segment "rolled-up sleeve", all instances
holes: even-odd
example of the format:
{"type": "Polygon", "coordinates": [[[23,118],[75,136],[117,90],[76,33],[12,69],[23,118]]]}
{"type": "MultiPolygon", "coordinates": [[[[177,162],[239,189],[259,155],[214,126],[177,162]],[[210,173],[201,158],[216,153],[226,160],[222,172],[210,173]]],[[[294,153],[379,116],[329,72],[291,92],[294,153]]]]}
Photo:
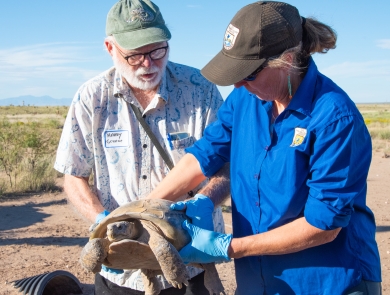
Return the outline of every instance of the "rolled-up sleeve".
{"type": "Polygon", "coordinates": [[[307,182],[309,189],[309,195],[305,206],[304,215],[306,219],[311,225],[324,230],[330,230],[341,227],[347,227],[354,209],[353,206],[360,196],[365,196],[367,187],[366,182],[369,167],[371,159],[371,139],[363,120],[361,116],[353,115],[340,118],[333,122],[331,122],[322,130],[318,131],[313,147],[312,154],[310,161],[310,176],[307,182]]]}

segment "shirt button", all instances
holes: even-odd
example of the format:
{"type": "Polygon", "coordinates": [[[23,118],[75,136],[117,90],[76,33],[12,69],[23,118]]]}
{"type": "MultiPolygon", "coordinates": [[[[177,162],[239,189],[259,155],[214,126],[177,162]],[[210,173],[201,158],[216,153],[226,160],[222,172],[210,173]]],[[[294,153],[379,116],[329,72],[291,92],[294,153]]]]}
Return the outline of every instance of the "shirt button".
{"type": "Polygon", "coordinates": [[[268,152],[269,146],[265,146],[265,150],[267,150],[268,152]]]}
{"type": "Polygon", "coordinates": [[[147,148],[147,144],[143,144],[143,148],[147,148]]]}
{"type": "Polygon", "coordinates": [[[142,177],[144,180],[148,178],[146,177],[148,176],[144,175],[142,177]]]}
{"type": "Polygon", "coordinates": [[[254,204],[258,207],[259,206],[259,202],[257,202],[254,204]]]}

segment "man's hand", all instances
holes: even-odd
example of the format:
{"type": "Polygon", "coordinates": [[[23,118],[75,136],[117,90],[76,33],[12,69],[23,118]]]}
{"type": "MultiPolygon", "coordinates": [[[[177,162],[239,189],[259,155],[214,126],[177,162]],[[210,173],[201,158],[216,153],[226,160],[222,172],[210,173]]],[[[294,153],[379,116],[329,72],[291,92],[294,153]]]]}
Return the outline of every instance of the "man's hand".
{"type": "Polygon", "coordinates": [[[214,209],[214,205],[212,201],[207,196],[200,194],[196,194],[194,198],[190,200],[186,201],[181,201],[171,205],[171,210],[186,210],[186,215],[191,219],[193,224],[201,228],[206,229],[212,231],[214,230],[214,226],[213,222],[212,215],[214,209]]]}
{"type": "Polygon", "coordinates": [[[198,263],[205,263],[218,262],[229,261],[230,259],[228,255],[228,249],[232,239],[232,234],[223,234],[207,230],[201,228],[184,221],[182,227],[190,234],[192,241],[179,251],[179,253],[185,263],[189,263],[193,262],[198,263]]]}
{"type": "Polygon", "coordinates": [[[104,210],[104,211],[100,213],[96,216],[95,223],[100,223],[100,221],[104,219],[104,218],[110,214],[110,212],[106,210],[104,210]]]}
{"type": "Polygon", "coordinates": [[[95,219],[95,223],[90,226],[89,229],[90,234],[96,227],[100,222],[102,220],[107,216],[111,213],[110,212],[106,210],[103,211],[97,215],[95,219]]]}
{"type": "Polygon", "coordinates": [[[117,269],[109,268],[104,265],[102,265],[102,270],[103,270],[109,273],[116,274],[120,274],[124,273],[124,270],[122,269],[117,269]]]}

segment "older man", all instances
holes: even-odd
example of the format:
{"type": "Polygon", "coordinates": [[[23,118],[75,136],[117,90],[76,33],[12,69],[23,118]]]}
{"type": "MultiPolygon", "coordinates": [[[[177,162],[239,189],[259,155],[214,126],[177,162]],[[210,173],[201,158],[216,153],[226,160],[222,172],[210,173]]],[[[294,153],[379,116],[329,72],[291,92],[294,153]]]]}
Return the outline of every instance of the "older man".
{"type": "MultiPolygon", "coordinates": [[[[199,70],[168,61],[169,46],[168,41],[171,35],[157,6],[148,0],[122,0],[114,5],[107,15],[105,46],[112,59],[115,66],[83,84],[76,93],[68,114],[58,149],[55,168],[65,174],[65,190],[71,202],[83,216],[94,222],[98,222],[111,211],[121,205],[147,196],[166,175],[169,171],[167,164],[138,120],[145,120],[160,144],[164,148],[172,162],[176,163],[184,154],[184,149],[192,144],[201,137],[206,126],[216,119],[216,113],[223,101],[216,87],[201,76],[199,70]],[[131,106],[135,106],[141,113],[143,118],[137,118],[131,106]],[[87,183],[92,172],[94,183],[92,191],[87,183]]],[[[144,289],[139,270],[117,270],[105,268],[95,278],[95,294],[143,294],[144,289]]],[[[209,294],[204,286],[202,269],[188,268],[191,279],[188,286],[180,290],[172,287],[161,276],[160,281],[164,290],[159,294],[209,294]]],[[[205,194],[226,195],[227,179],[222,177],[215,181],[211,188],[211,183],[199,191],[205,194]]],[[[220,207],[214,211],[213,220],[209,220],[216,231],[223,231],[223,221],[220,207]]],[[[210,212],[214,204],[209,204],[210,212]]]]}

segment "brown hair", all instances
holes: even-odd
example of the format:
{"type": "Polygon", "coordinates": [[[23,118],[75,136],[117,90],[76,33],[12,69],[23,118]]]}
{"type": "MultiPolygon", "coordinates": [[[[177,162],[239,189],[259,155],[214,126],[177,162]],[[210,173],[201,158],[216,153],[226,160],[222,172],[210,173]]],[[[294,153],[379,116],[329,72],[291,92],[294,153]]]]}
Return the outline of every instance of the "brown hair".
{"type": "Polygon", "coordinates": [[[315,53],[327,53],[331,49],[336,48],[337,33],[329,26],[322,23],[313,18],[303,19],[303,31],[302,42],[297,46],[286,50],[277,58],[269,61],[267,65],[273,68],[284,67],[294,68],[298,70],[304,70],[308,65],[310,56],[315,53]],[[290,62],[287,58],[288,53],[293,53],[293,61],[290,62]]]}
{"type": "Polygon", "coordinates": [[[336,44],[337,36],[336,32],[329,26],[322,23],[313,18],[306,18],[306,22],[303,26],[302,47],[302,53],[308,55],[316,53],[327,53],[331,49],[336,48],[336,44]]]}

